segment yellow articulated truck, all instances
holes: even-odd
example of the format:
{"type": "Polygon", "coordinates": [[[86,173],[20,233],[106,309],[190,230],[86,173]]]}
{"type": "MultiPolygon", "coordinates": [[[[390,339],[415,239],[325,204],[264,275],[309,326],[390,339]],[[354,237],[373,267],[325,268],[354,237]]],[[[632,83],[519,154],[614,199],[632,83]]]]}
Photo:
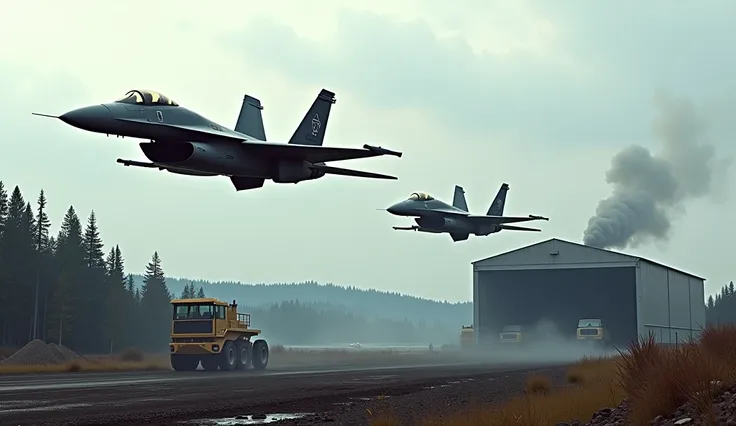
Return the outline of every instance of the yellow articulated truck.
{"type": "Polygon", "coordinates": [[[213,371],[218,370],[223,371],[244,370],[251,366],[257,370],[265,370],[269,359],[269,350],[267,342],[263,339],[251,340],[260,334],[261,330],[250,328],[250,314],[237,313],[237,305],[234,299],[232,304],[213,298],[195,298],[193,299],[175,299],[171,301],[173,308],[170,348],[170,359],[173,369],[177,371],[191,371],[196,370],[200,362],[205,370],[213,371]]]}

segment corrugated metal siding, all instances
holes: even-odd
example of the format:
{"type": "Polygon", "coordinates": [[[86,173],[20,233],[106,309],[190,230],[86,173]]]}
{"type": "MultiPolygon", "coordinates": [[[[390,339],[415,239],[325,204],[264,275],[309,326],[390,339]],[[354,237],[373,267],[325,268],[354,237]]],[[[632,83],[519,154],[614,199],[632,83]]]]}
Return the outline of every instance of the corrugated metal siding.
{"type": "Polygon", "coordinates": [[[705,301],[704,292],[704,281],[693,277],[688,277],[690,286],[691,318],[691,327],[694,329],[693,334],[694,338],[699,338],[702,330],[706,325],[705,301]]]}
{"type": "Polygon", "coordinates": [[[698,337],[700,333],[700,324],[705,324],[705,312],[703,296],[703,281],[679,272],[642,260],[639,265],[638,281],[637,285],[638,303],[637,309],[639,318],[638,332],[640,336],[645,338],[652,332],[659,343],[674,344],[698,337]]]}

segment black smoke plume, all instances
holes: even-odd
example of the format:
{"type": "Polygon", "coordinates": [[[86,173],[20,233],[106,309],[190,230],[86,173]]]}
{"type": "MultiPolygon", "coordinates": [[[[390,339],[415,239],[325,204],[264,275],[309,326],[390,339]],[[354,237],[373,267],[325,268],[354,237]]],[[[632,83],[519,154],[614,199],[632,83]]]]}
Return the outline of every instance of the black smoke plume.
{"type": "Polygon", "coordinates": [[[730,164],[730,160],[717,160],[714,146],[705,142],[706,125],[690,100],[683,98],[676,98],[664,93],[657,93],[654,100],[659,112],[654,122],[654,132],[663,149],[655,156],[646,148],[635,145],[626,148],[613,157],[610,168],[606,174],[606,181],[614,187],[612,195],[600,201],[584,232],[583,241],[585,245],[603,248],[619,248],[634,247],[649,240],[667,241],[672,221],[678,214],[684,214],[684,205],[686,201],[711,194],[715,174],[720,168],[723,172],[730,164]]]}

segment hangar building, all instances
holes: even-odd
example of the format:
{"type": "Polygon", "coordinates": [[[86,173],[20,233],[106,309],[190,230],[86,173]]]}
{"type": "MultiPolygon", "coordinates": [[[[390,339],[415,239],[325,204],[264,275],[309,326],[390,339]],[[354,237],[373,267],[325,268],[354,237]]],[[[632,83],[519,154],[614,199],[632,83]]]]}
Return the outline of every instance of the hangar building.
{"type": "Polygon", "coordinates": [[[658,342],[671,344],[697,338],[705,324],[704,279],[643,258],[591,247],[558,239],[551,239],[535,244],[473,262],[473,295],[474,323],[476,344],[485,344],[495,341],[501,328],[506,325],[533,326],[543,319],[553,321],[561,332],[574,336],[578,321],[584,318],[601,318],[613,343],[620,348],[641,337],[654,333],[658,342]]]}

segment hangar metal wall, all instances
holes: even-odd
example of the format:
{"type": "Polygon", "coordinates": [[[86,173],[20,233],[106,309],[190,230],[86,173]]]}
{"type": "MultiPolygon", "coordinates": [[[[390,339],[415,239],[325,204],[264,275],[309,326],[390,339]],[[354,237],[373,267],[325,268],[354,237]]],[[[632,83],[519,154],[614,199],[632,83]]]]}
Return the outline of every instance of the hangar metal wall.
{"type": "Polygon", "coordinates": [[[477,319],[478,343],[483,344],[495,340],[502,326],[513,324],[532,326],[542,319],[551,320],[566,337],[574,338],[578,320],[584,318],[600,318],[605,322],[613,343],[617,345],[625,345],[637,337],[637,267],[617,267],[530,269],[508,269],[476,272],[478,294],[475,300],[478,311],[477,319]]]}
{"type": "Polygon", "coordinates": [[[698,338],[702,329],[705,325],[705,314],[704,283],[702,279],[643,260],[638,267],[638,282],[637,297],[639,301],[638,312],[638,335],[645,337],[652,333],[658,342],[672,344],[698,338]]]}

